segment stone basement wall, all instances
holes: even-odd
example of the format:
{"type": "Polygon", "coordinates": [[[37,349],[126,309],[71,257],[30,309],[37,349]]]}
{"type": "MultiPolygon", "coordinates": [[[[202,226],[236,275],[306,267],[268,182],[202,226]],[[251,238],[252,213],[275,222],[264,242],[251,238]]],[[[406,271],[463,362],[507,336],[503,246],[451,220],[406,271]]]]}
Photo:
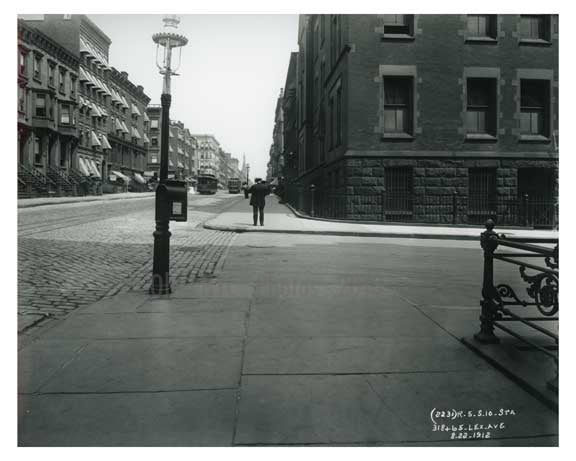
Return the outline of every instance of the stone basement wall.
{"type": "MultiPolygon", "coordinates": [[[[517,168],[554,168],[556,177],[558,173],[558,160],[466,159],[423,159],[349,158],[332,165],[329,171],[343,170],[343,179],[339,188],[334,191],[338,194],[346,193],[346,199],[332,199],[332,206],[338,209],[339,218],[378,221],[382,221],[382,193],[385,188],[385,167],[413,167],[413,216],[387,213],[386,221],[408,221],[447,224],[453,223],[453,196],[456,192],[457,223],[481,222],[485,218],[469,219],[467,207],[468,185],[468,168],[497,168],[497,194],[499,198],[515,200],[517,196],[517,168]]],[[[319,195],[329,196],[318,191],[319,195]]],[[[503,214],[507,211],[497,210],[503,214]]]]}

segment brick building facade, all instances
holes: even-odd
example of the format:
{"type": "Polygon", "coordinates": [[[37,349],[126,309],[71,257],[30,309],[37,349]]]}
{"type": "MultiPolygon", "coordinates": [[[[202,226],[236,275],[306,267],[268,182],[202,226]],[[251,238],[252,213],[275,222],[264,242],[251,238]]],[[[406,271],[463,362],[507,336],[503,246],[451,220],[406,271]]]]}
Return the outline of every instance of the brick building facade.
{"type": "Polygon", "coordinates": [[[297,75],[298,123],[298,181],[306,190],[314,183],[316,208],[328,213],[337,208],[340,218],[475,223],[491,216],[504,223],[518,218],[520,198],[532,202],[555,202],[558,194],[558,17],[553,15],[302,15],[300,19],[297,75]]]}

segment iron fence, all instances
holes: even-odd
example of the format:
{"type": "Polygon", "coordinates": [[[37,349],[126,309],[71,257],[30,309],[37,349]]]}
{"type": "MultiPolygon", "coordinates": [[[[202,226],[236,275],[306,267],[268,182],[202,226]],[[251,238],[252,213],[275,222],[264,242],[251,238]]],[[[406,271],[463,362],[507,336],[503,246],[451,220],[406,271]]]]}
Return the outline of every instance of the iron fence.
{"type": "Polygon", "coordinates": [[[486,223],[486,231],[481,234],[480,241],[484,254],[484,262],[480,324],[480,331],[473,337],[482,344],[494,344],[500,341],[494,332],[495,328],[519,340],[535,350],[539,351],[552,359],[556,366],[556,376],[548,380],[548,386],[554,390],[558,391],[558,334],[542,325],[552,322],[559,322],[559,304],[558,300],[559,286],[559,239],[513,239],[498,235],[494,230],[494,222],[489,219],[486,223]],[[518,266],[520,278],[529,285],[525,290],[526,296],[516,292],[509,283],[494,283],[494,260],[518,266]],[[511,322],[517,322],[551,339],[553,343],[553,347],[547,347],[531,338],[508,326],[511,322]],[[497,252],[498,248],[506,250],[497,252]]]}
{"type": "Polygon", "coordinates": [[[293,185],[285,187],[284,200],[297,210],[309,215],[322,218],[361,221],[430,223],[439,224],[458,224],[481,225],[491,218],[497,225],[551,228],[558,227],[558,208],[556,200],[533,199],[526,195],[518,197],[514,196],[499,196],[488,198],[455,194],[433,195],[420,195],[401,193],[392,193],[384,191],[373,194],[354,194],[293,185]]]}

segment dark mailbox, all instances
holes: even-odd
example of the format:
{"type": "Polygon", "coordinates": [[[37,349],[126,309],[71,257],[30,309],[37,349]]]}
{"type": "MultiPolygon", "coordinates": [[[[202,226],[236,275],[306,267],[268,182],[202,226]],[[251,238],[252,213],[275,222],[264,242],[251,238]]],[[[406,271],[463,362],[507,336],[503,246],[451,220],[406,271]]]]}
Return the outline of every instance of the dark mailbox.
{"type": "Polygon", "coordinates": [[[170,180],[166,180],[159,184],[156,190],[157,198],[157,206],[160,207],[156,212],[173,221],[187,221],[187,209],[188,187],[186,181],[170,180]]]}

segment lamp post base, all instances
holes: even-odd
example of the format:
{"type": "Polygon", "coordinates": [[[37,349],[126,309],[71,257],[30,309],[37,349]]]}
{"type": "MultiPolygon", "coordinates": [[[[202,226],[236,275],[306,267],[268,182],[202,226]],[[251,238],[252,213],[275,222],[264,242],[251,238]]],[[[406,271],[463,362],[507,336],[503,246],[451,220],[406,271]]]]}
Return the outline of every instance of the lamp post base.
{"type": "Polygon", "coordinates": [[[169,273],[170,249],[170,241],[171,233],[169,230],[169,220],[156,221],[156,229],[153,234],[154,238],[153,268],[152,281],[149,291],[150,294],[168,294],[172,293],[169,273]]]}

